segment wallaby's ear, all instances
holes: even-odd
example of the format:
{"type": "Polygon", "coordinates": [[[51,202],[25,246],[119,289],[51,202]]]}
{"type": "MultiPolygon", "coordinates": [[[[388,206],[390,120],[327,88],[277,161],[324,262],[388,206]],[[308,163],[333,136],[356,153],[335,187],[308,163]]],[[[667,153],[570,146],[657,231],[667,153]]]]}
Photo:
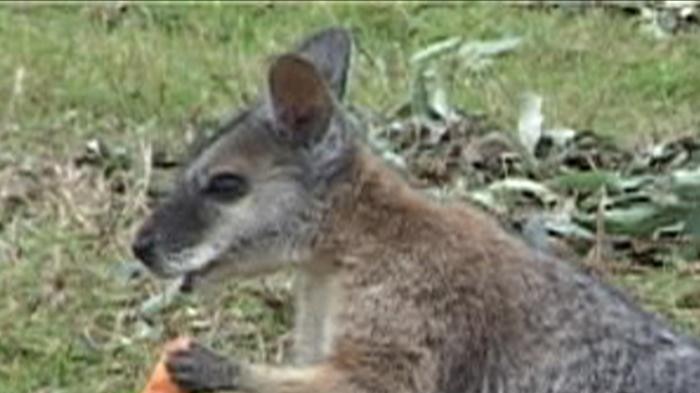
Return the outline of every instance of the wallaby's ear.
{"type": "Polygon", "coordinates": [[[323,135],[329,125],[333,112],[333,100],[325,81],[316,68],[314,64],[297,54],[286,54],[277,58],[271,66],[269,73],[269,94],[271,110],[276,126],[283,135],[295,143],[308,144],[313,142],[323,135]]]}
{"type": "Polygon", "coordinates": [[[299,54],[308,59],[315,65],[337,99],[342,100],[345,92],[352,48],[352,40],[350,32],[345,29],[336,27],[322,30],[309,37],[301,44],[297,50],[299,54]]]}

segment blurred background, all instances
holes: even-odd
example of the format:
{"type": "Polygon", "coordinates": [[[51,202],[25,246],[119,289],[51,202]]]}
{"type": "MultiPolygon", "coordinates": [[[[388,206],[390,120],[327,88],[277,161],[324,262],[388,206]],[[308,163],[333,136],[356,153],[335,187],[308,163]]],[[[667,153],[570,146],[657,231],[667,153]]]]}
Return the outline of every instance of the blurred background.
{"type": "Polygon", "coordinates": [[[0,13],[0,392],[138,392],[167,338],[188,333],[219,350],[250,359],[281,362],[287,354],[291,310],[289,274],[227,284],[215,290],[186,296],[175,293],[146,274],[128,251],[132,234],[152,204],[166,194],[189,146],[217,129],[218,125],[264,89],[265,67],[271,55],[290,48],[312,31],[335,23],[352,29],[357,43],[348,101],[350,111],[363,123],[364,138],[387,160],[408,171],[417,186],[439,198],[460,198],[482,206],[542,251],[559,255],[624,288],[648,308],[669,317],[679,329],[700,334],[700,207],[700,26],[700,9],[694,1],[533,2],[445,4],[432,3],[340,4],[209,3],[158,5],[124,2],[71,5],[3,4],[0,13]]]}

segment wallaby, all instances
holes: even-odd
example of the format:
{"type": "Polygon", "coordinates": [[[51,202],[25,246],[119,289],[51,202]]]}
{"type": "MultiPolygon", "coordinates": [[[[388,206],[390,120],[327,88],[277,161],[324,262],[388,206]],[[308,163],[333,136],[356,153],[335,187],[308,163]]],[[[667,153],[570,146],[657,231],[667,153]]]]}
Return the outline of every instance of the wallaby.
{"type": "Polygon", "coordinates": [[[509,234],[489,215],[463,202],[450,204],[436,201],[409,187],[400,174],[389,168],[355,137],[359,126],[341,108],[351,56],[352,36],[340,27],[315,33],[297,48],[270,61],[265,94],[228,124],[184,169],[174,191],[140,228],[132,250],[155,274],[165,277],[184,277],[194,288],[224,277],[262,274],[293,265],[298,273],[294,364],[284,367],[248,363],[221,356],[199,344],[173,354],[166,363],[176,383],[190,392],[234,390],[256,393],[465,393],[469,392],[566,393],[700,393],[700,343],[671,329],[668,324],[640,309],[621,293],[570,264],[530,249],[523,241],[509,234]]]}

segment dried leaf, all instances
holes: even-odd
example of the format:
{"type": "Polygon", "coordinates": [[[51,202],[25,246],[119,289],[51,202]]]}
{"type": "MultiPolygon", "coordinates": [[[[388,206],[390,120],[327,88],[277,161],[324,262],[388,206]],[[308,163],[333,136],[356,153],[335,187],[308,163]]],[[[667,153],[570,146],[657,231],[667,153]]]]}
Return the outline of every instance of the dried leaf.
{"type": "Polygon", "coordinates": [[[464,43],[459,49],[459,55],[462,56],[473,59],[480,59],[497,56],[508,52],[512,51],[522,43],[522,37],[506,37],[497,40],[481,41],[472,41],[464,43]]]}
{"type": "Polygon", "coordinates": [[[431,97],[430,103],[430,107],[434,113],[435,113],[441,117],[439,118],[447,120],[453,115],[453,110],[449,104],[447,98],[447,94],[444,88],[438,86],[434,91],[431,97]]]}
{"type": "Polygon", "coordinates": [[[433,43],[417,52],[412,55],[410,61],[413,63],[418,63],[426,61],[451,51],[456,50],[459,46],[463,39],[460,37],[453,37],[433,43]]]}
{"type": "Polygon", "coordinates": [[[518,178],[509,178],[500,181],[494,182],[484,189],[475,191],[469,194],[472,199],[498,212],[505,212],[505,206],[508,206],[507,200],[515,197],[519,195],[524,195],[534,197],[543,206],[552,206],[559,200],[559,196],[553,192],[546,186],[528,179],[518,178]]]}
{"type": "Polygon", "coordinates": [[[518,130],[519,140],[529,154],[534,155],[535,149],[540,139],[542,132],[543,116],[541,112],[542,104],[542,98],[535,94],[529,93],[525,95],[522,109],[518,124],[518,130]]]}

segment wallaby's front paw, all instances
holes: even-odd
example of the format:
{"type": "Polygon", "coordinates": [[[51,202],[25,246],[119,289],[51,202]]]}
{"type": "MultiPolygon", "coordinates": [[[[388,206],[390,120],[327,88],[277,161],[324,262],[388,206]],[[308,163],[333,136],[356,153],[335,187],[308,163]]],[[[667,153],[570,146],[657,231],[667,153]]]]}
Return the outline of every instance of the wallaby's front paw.
{"type": "Polygon", "coordinates": [[[228,359],[197,343],[193,342],[188,348],[175,351],[169,355],[166,361],[166,367],[173,380],[180,388],[191,393],[206,392],[227,389],[231,390],[236,388],[236,382],[240,367],[228,359]]]}

